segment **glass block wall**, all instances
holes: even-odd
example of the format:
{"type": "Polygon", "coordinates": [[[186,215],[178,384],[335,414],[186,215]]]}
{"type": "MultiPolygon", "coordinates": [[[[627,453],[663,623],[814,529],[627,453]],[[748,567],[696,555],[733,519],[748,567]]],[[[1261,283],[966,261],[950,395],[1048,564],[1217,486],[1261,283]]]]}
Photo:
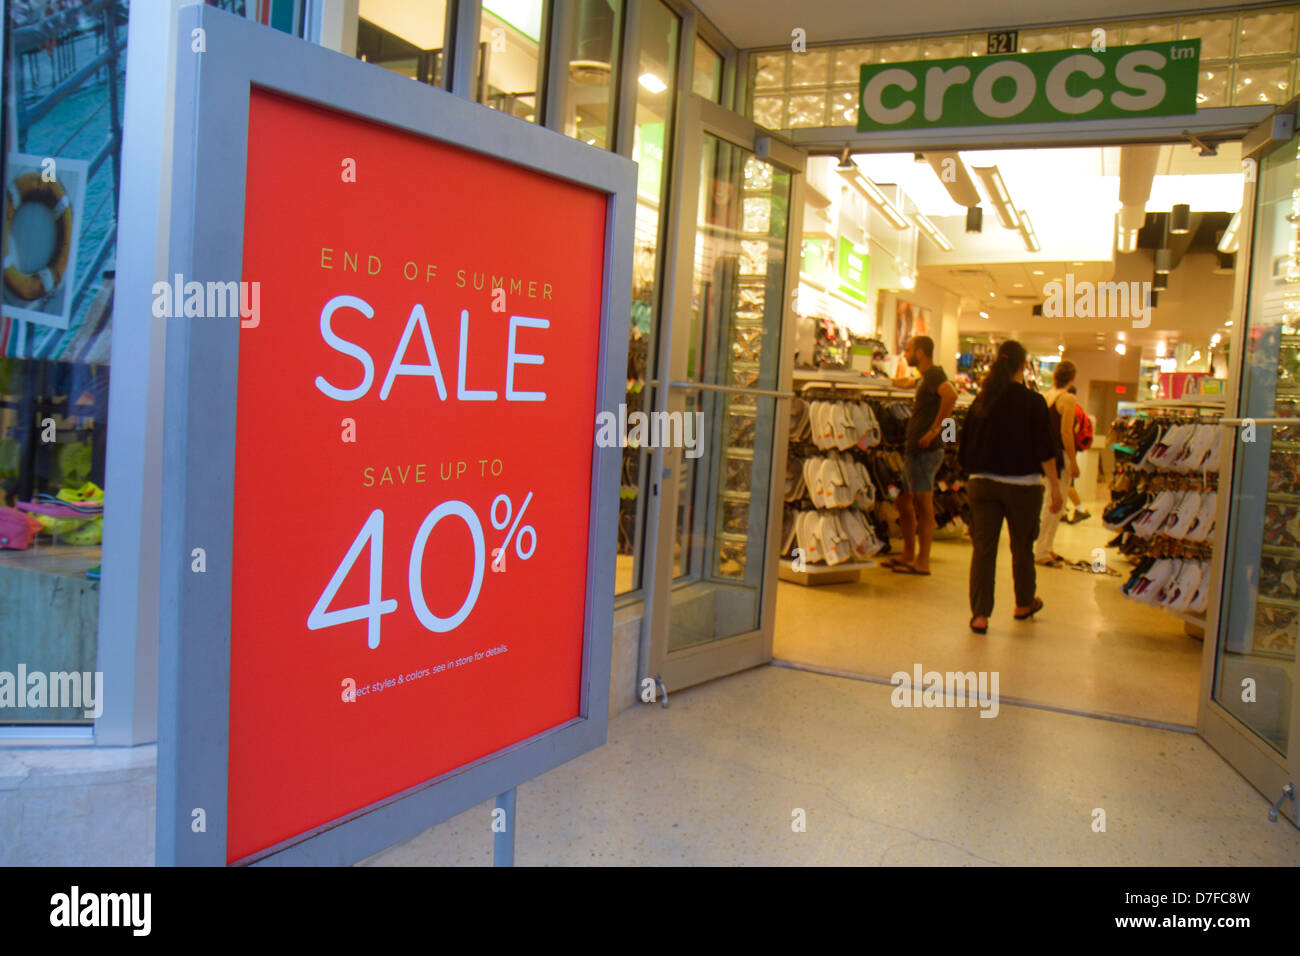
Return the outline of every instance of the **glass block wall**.
{"type": "MultiPolygon", "coordinates": [[[[1300,90],[1300,5],[1224,13],[1200,12],[1179,17],[1084,24],[1020,31],[1020,53],[1091,47],[1094,29],[1103,29],[1108,47],[1190,38],[1201,38],[1199,108],[1286,103],[1300,90]]],[[[785,49],[754,51],[750,58],[749,112],[754,121],[771,129],[856,125],[859,68],[862,64],[985,55],[988,46],[986,32],[924,38],[862,42],[810,48],[804,54],[785,49]]]]}

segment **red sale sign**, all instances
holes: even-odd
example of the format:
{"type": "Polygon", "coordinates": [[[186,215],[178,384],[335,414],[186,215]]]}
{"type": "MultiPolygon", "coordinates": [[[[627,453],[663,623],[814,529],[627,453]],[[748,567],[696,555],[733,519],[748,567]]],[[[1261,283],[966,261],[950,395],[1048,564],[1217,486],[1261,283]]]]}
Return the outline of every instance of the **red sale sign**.
{"type": "Polygon", "coordinates": [[[254,88],[250,101],[242,279],[259,293],[239,335],[231,622],[227,861],[240,860],[578,717],[607,205],[606,194],[483,155],[254,88]]]}

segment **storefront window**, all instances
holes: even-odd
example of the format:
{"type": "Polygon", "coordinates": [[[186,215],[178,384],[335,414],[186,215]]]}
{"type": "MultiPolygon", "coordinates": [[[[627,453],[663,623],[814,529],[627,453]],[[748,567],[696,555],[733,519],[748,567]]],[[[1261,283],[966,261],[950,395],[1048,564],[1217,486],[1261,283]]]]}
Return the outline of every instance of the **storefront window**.
{"type": "Polygon", "coordinates": [[[570,48],[569,74],[566,105],[565,133],[602,149],[612,146],[613,111],[613,91],[619,67],[619,37],[621,33],[623,8],[621,0],[579,0],[573,20],[570,48]]]}
{"type": "Polygon", "coordinates": [[[714,102],[721,102],[723,70],[723,58],[705,42],[697,37],[695,44],[692,87],[694,93],[714,102]]]}
{"type": "Polygon", "coordinates": [[[482,4],[478,69],[476,76],[477,100],[492,108],[532,122],[538,122],[539,95],[543,82],[544,60],[541,53],[541,37],[545,13],[543,0],[493,0],[482,4]]]}
{"type": "Polygon", "coordinates": [[[33,4],[8,4],[6,14],[7,57],[3,93],[6,136],[3,142],[3,280],[0,302],[0,639],[0,670],[16,682],[26,676],[24,694],[4,697],[0,723],[90,723],[96,689],[80,685],[96,671],[98,607],[114,267],[128,12],[123,0],[91,0],[72,11],[33,4]]]}
{"type": "MultiPolygon", "coordinates": [[[[667,160],[671,153],[671,135],[680,24],[677,15],[657,0],[643,5],[639,32],[635,126],[632,158],[638,163],[638,197],[635,227],[634,266],[626,407],[649,411],[652,396],[646,382],[655,375],[654,346],[659,311],[658,258],[661,212],[667,180],[667,160]]],[[[634,590],[641,586],[642,534],[647,489],[648,457],[644,449],[628,448],[624,450],[616,594],[634,590]]]]}
{"type": "Polygon", "coordinates": [[[359,0],[356,42],[356,57],[424,83],[441,85],[445,61],[446,0],[430,0],[416,4],[398,0],[359,0]]]}

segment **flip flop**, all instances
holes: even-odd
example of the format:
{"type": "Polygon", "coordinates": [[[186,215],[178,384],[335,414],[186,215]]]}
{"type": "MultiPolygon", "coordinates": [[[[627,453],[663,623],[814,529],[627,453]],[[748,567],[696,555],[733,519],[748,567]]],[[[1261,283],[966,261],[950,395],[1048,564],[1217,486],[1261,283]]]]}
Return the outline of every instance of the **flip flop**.
{"type": "Polygon", "coordinates": [[[898,562],[891,566],[891,570],[895,573],[909,575],[930,576],[931,572],[927,571],[922,571],[904,563],[898,562]]]}
{"type": "Polygon", "coordinates": [[[1036,560],[1035,564],[1039,566],[1053,568],[1059,568],[1063,567],[1063,561],[1058,558],[1054,557],[1044,560],[1036,560]]]}
{"type": "Polygon", "coordinates": [[[892,557],[884,559],[880,562],[880,566],[883,567],[892,569],[896,566],[904,564],[900,559],[892,557]]]}
{"type": "Polygon", "coordinates": [[[973,616],[970,621],[969,625],[971,630],[975,633],[980,634],[986,634],[988,629],[987,621],[983,627],[977,627],[974,623],[976,616],[973,616]]]}
{"type": "Polygon", "coordinates": [[[1014,620],[1023,621],[1028,620],[1044,607],[1044,603],[1040,597],[1036,597],[1033,605],[1029,611],[1025,614],[1013,613],[1014,620]]]}

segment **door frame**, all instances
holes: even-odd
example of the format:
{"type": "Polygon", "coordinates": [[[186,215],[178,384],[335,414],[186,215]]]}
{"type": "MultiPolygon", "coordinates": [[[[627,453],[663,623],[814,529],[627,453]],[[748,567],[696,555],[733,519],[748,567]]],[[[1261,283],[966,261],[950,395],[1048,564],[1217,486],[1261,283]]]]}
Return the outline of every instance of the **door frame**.
{"type": "MultiPolygon", "coordinates": [[[[1284,786],[1300,778],[1300,709],[1296,700],[1297,682],[1292,679],[1288,755],[1282,756],[1250,728],[1214,700],[1214,680],[1230,583],[1226,578],[1230,540],[1228,534],[1232,494],[1218,494],[1212,572],[1220,584],[1211,595],[1206,617],[1197,729],[1204,740],[1269,800],[1277,796],[1284,786]]],[[[1239,239],[1232,311],[1234,320],[1230,338],[1232,359],[1225,404],[1224,440],[1228,442],[1227,454],[1220,456],[1219,491],[1231,490],[1238,450],[1237,427],[1245,365],[1246,328],[1254,260],[1254,238],[1258,175],[1246,181],[1238,231],[1239,239]]],[[[1264,157],[1291,140],[1275,138],[1277,118],[1290,112],[1293,132],[1300,109],[1300,100],[1294,100],[1259,124],[1243,141],[1243,159],[1254,159],[1257,171],[1264,157]]],[[[1284,802],[1278,813],[1300,827],[1300,797],[1284,802]]]]}
{"type": "MultiPolygon", "coordinates": [[[[788,433],[787,426],[793,356],[784,346],[791,340],[794,318],[792,290],[797,286],[803,203],[803,176],[806,154],[781,137],[726,108],[692,93],[678,115],[667,232],[669,255],[664,276],[671,303],[661,318],[654,375],[649,384],[655,389],[654,409],[661,412],[685,412],[685,393],[698,385],[687,387],[684,382],[691,326],[695,249],[701,176],[701,154],[705,133],[717,137],[791,173],[791,182],[782,288],[783,303],[777,389],[737,389],[733,392],[774,398],[776,411],[767,517],[780,514],[784,486],[788,433]]],[[[643,619],[638,683],[648,677],[659,679],[670,692],[766,663],[772,659],[779,534],[766,533],[761,581],[759,628],[670,653],[668,643],[673,592],[692,584],[678,585],[673,573],[679,483],[673,479],[682,466],[682,448],[656,448],[650,458],[650,492],[646,531],[646,610],[643,619]]],[[[709,391],[731,391],[714,385],[709,391]]]]}

